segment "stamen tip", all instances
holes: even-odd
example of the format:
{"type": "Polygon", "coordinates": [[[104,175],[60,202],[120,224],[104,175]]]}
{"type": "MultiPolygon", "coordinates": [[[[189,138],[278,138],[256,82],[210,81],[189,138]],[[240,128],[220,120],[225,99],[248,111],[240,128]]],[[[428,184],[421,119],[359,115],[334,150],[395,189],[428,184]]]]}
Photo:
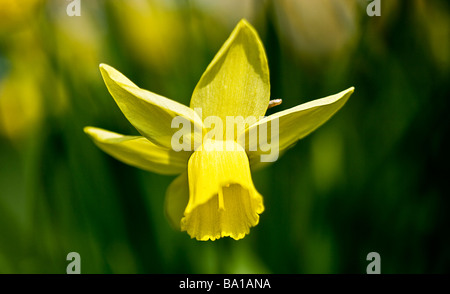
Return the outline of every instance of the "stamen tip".
{"type": "Polygon", "coordinates": [[[282,99],[272,99],[274,100],[270,100],[269,103],[268,108],[270,108],[280,105],[282,103],[282,99]]]}

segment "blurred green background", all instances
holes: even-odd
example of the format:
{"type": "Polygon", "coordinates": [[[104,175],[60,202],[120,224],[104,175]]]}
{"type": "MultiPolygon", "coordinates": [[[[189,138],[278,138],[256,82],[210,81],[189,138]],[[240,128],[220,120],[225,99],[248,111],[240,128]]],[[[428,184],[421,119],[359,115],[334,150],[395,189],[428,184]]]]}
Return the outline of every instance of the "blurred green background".
{"type": "Polygon", "coordinates": [[[381,16],[369,17],[366,13],[367,0],[298,0],[262,1],[258,0],[102,1],[81,0],[81,16],[68,16],[66,10],[71,0],[0,0],[0,273],[66,273],[68,252],[80,252],[82,273],[366,273],[367,253],[374,251],[381,255],[381,273],[441,273],[450,271],[449,204],[449,114],[450,22],[448,1],[398,0],[381,1],[381,16]],[[141,87],[188,105],[193,89],[205,69],[239,20],[244,17],[256,27],[266,48],[271,74],[271,98],[283,98],[283,105],[270,109],[270,113],[333,94],[352,86],[356,89],[349,101],[331,120],[287,152],[274,164],[253,174],[255,185],[264,198],[266,210],[250,235],[239,241],[226,238],[213,242],[198,242],[171,228],[163,213],[164,192],[173,178],[146,172],[124,165],[99,150],[83,132],[83,126],[92,125],[124,134],[138,134],[122,114],[105,87],[98,69],[99,62],[112,65],[141,87]]]}

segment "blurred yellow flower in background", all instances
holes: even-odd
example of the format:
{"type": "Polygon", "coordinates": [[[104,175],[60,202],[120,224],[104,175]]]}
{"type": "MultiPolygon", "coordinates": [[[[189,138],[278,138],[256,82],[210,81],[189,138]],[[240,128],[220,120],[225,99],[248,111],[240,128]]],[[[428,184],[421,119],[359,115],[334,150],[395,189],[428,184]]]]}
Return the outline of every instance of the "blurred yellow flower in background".
{"type": "Polygon", "coordinates": [[[0,133],[11,139],[19,139],[29,135],[29,130],[35,128],[43,116],[43,104],[39,86],[36,82],[33,76],[25,75],[22,69],[18,69],[0,82],[0,133]]]}
{"type": "Polygon", "coordinates": [[[36,9],[44,0],[25,0],[21,1],[9,0],[0,0],[0,35],[4,32],[13,28],[19,25],[19,26],[24,22],[28,22],[30,18],[32,18],[33,14],[36,13],[36,9]]]}
{"type": "Polygon", "coordinates": [[[184,50],[179,49],[184,44],[185,38],[183,31],[182,15],[179,8],[174,1],[170,0],[160,1],[153,1],[132,0],[128,1],[115,1],[111,3],[118,20],[119,37],[123,40],[127,51],[136,62],[142,63],[148,67],[161,73],[165,73],[166,69],[176,63],[183,54],[184,50]]]}
{"type": "Polygon", "coordinates": [[[28,135],[36,128],[43,116],[44,110],[39,78],[44,70],[45,66],[45,62],[40,42],[36,36],[36,31],[34,27],[36,23],[32,17],[42,3],[42,0],[12,1],[14,0],[0,0],[0,28],[1,48],[5,51],[5,55],[0,54],[0,133],[12,140],[18,140],[22,139],[28,135]],[[30,52],[28,48],[35,48],[30,52]]]}
{"type": "Polygon", "coordinates": [[[340,52],[348,46],[357,33],[357,27],[358,15],[357,13],[358,5],[357,1],[351,0],[298,0],[294,1],[286,0],[273,1],[275,12],[277,17],[278,31],[284,42],[288,44],[299,54],[307,58],[322,59],[333,55],[340,52]]]}

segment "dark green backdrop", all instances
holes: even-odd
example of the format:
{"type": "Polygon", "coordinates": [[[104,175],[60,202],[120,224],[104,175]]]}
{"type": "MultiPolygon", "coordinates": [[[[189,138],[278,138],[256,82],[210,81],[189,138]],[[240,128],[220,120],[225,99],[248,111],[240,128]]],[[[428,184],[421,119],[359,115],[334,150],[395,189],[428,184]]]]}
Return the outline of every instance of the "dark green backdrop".
{"type": "Polygon", "coordinates": [[[0,273],[66,273],[66,255],[73,251],[80,253],[82,273],[366,273],[368,252],[380,253],[382,273],[441,273],[450,271],[449,202],[449,117],[449,9],[447,1],[381,1],[381,16],[369,17],[366,13],[367,1],[274,1],[218,1],[214,4],[204,1],[81,1],[81,16],[69,17],[65,11],[69,1],[20,0],[20,8],[11,1],[0,0],[0,92],[0,273]],[[92,125],[125,134],[136,134],[107,91],[98,69],[99,62],[112,65],[141,87],[186,104],[199,78],[241,17],[246,17],[257,29],[266,48],[271,75],[271,97],[283,99],[283,104],[273,109],[270,113],[333,94],[352,86],[356,89],[349,101],[330,121],[289,150],[275,163],[253,174],[255,185],[264,198],[266,209],[257,225],[241,242],[227,238],[212,242],[196,242],[186,234],[172,230],[163,212],[165,190],[173,178],[145,172],[118,162],[99,150],[83,132],[83,126],[92,125]]]}

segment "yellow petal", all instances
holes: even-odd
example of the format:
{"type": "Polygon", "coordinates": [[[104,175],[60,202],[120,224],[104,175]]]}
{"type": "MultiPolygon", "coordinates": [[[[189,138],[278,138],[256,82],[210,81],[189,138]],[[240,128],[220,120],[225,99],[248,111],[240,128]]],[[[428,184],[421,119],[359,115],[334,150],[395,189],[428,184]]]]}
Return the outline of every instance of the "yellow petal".
{"type": "Polygon", "coordinates": [[[171,140],[174,133],[179,130],[176,128],[172,128],[172,120],[176,117],[183,118],[183,124],[191,125],[189,134],[190,142],[185,142],[192,151],[194,149],[189,146],[193,145],[194,140],[191,134],[194,130],[199,130],[196,134],[201,141],[201,135],[202,125],[201,120],[193,110],[186,106],[138,87],[122,74],[110,66],[101,63],[100,68],[105,84],[121,110],[130,122],[141,134],[154,143],[167,148],[171,148],[171,140]]]}
{"type": "Polygon", "coordinates": [[[259,221],[259,216],[264,210],[262,196],[256,191],[251,178],[248,159],[244,149],[233,141],[206,141],[200,150],[195,151],[190,158],[188,164],[189,192],[189,201],[184,213],[181,223],[181,229],[197,240],[213,240],[227,236],[237,240],[242,238],[249,233],[250,227],[257,225],[259,221]]]}
{"type": "Polygon", "coordinates": [[[201,108],[203,118],[210,116],[218,116],[225,122],[225,116],[241,116],[245,118],[249,116],[254,116],[258,118],[264,115],[268,107],[270,91],[269,76],[269,71],[265,52],[262,43],[253,27],[246,20],[241,20],[207,68],[196,87],[193,93],[190,105],[192,109],[201,108]]]}
{"type": "Polygon", "coordinates": [[[98,147],[113,157],[127,164],[149,171],[167,175],[180,173],[186,170],[188,159],[191,152],[182,151],[178,152],[158,146],[152,143],[145,138],[140,136],[126,136],[98,128],[92,127],[85,127],[84,130],[91,138],[98,147]]]}
{"type": "MultiPolygon", "coordinates": [[[[266,163],[260,161],[261,155],[267,153],[260,150],[268,150],[277,146],[268,146],[273,142],[267,143],[265,139],[260,142],[258,130],[271,130],[271,123],[278,119],[278,152],[281,153],[291,146],[326,122],[330,118],[343,106],[354,91],[352,87],[337,94],[305,103],[300,105],[271,115],[257,122],[240,135],[238,142],[246,148],[252,168],[266,163]],[[257,139],[251,140],[248,135],[253,132],[258,134],[257,139]]],[[[269,133],[268,137],[272,136],[275,134],[269,133]]]]}
{"type": "Polygon", "coordinates": [[[189,196],[189,192],[187,171],[178,176],[176,179],[175,178],[169,186],[166,192],[165,203],[165,214],[169,221],[172,226],[176,229],[181,230],[180,224],[186,207],[188,202],[189,196]]]}

